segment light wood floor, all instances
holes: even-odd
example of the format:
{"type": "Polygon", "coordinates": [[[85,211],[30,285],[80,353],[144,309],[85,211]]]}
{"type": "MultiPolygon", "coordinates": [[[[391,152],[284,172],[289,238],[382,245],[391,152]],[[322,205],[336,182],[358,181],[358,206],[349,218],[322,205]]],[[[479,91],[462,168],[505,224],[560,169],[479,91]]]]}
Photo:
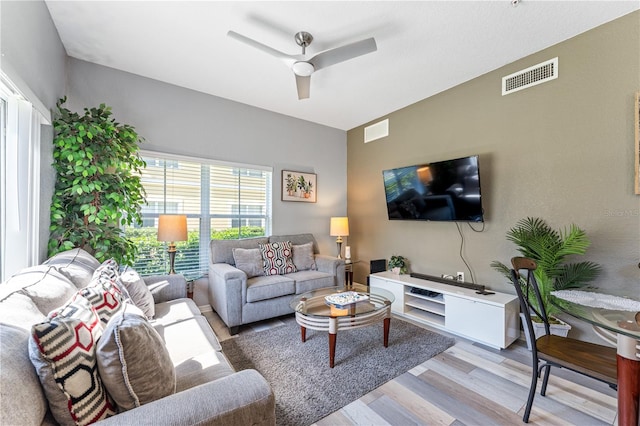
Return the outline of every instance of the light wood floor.
{"type": "MultiPolygon", "coordinates": [[[[502,351],[491,349],[456,337],[456,345],[317,422],[316,426],[388,425],[521,425],[530,382],[530,354],[524,342],[519,341],[502,351]]],[[[570,372],[553,369],[546,396],[536,395],[530,419],[531,425],[616,425],[616,393],[605,384],[570,372]]],[[[206,313],[218,336],[223,340],[230,337],[226,329],[215,313],[206,313]]],[[[279,325],[278,319],[241,328],[240,333],[249,333],[279,325]]]]}

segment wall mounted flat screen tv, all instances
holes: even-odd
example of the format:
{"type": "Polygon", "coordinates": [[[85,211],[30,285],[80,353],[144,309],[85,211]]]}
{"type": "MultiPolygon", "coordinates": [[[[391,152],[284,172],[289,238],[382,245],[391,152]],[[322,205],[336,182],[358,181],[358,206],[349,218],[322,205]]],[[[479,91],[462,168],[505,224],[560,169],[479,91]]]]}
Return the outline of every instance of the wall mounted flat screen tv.
{"type": "Polygon", "coordinates": [[[392,169],[383,171],[384,185],[389,220],[459,221],[483,222],[483,210],[482,205],[478,156],[467,157],[406,167],[392,169]]]}

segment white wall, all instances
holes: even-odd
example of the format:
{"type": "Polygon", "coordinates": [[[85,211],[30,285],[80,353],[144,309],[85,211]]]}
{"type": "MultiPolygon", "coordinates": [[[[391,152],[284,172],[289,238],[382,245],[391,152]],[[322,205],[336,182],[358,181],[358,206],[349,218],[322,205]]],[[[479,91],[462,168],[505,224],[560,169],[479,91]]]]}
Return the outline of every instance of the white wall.
{"type": "MultiPolygon", "coordinates": [[[[51,110],[55,108],[56,101],[64,95],[66,82],[66,64],[67,56],[44,1],[4,1],[0,1],[0,65],[4,73],[26,94],[32,94],[47,108],[51,110]]],[[[51,126],[43,126],[41,133],[41,192],[40,215],[40,258],[46,258],[46,249],[49,233],[49,208],[54,186],[55,175],[52,166],[52,147],[53,131],[51,126]]],[[[36,99],[29,99],[33,104],[36,99]]]]}
{"type": "Polygon", "coordinates": [[[346,215],[346,132],[279,114],[98,65],[74,59],[69,59],[69,73],[68,108],[77,111],[104,103],[110,106],[117,121],[132,125],[146,141],[141,147],[147,150],[273,167],[273,234],[312,232],[317,239],[322,253],[331,254],[335,251],[334,241],[329,235],[329,217],[346,215]],[[317,203],[286,202],[280,201],[281,169],[317,173],[317,203]]]}

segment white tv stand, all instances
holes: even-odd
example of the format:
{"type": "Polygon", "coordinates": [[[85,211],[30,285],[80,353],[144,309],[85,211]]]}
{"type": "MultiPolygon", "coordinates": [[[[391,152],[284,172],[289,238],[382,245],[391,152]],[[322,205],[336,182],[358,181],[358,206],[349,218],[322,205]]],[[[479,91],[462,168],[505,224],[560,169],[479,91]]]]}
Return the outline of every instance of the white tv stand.
{"type": "MultiPolygon", "coordinates": [[[[496,292],[492,294],[477,294],[476,290],[454,286],[455,282],[448,284],[427,279],[415,278],[408,275],[398,275],[388,271],[370,275],[370,286],[374,288],[382,288],[394,294],[395,298],[391,308],[393,313],[498,349],[504,349],[520,336],[519,315],[519,302],[516,295],[496,292]],[[426,290],[436,293],[430,296],[411,292],[412,288],[426,290]]],[[[441,282],[440,278],[431,277],[441,282]]]]}

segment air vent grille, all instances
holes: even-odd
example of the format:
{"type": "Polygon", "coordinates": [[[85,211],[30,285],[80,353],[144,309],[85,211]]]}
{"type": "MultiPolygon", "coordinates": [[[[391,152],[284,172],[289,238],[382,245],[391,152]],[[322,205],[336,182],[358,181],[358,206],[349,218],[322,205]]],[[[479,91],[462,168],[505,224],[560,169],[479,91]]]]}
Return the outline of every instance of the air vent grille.
{"type": "Polygon", "coordinates": [[[502,78],[502,96],[540,84],[558,78],[558,57],[552,59],[509,75],[502,78]]]}
{"type": "Polygon", "coordinates": [[[364,143],[368,143],[375,140],[385,137],[389,136],[389,119],[385,119],[369,126],[364,128],[364,143]]]}

